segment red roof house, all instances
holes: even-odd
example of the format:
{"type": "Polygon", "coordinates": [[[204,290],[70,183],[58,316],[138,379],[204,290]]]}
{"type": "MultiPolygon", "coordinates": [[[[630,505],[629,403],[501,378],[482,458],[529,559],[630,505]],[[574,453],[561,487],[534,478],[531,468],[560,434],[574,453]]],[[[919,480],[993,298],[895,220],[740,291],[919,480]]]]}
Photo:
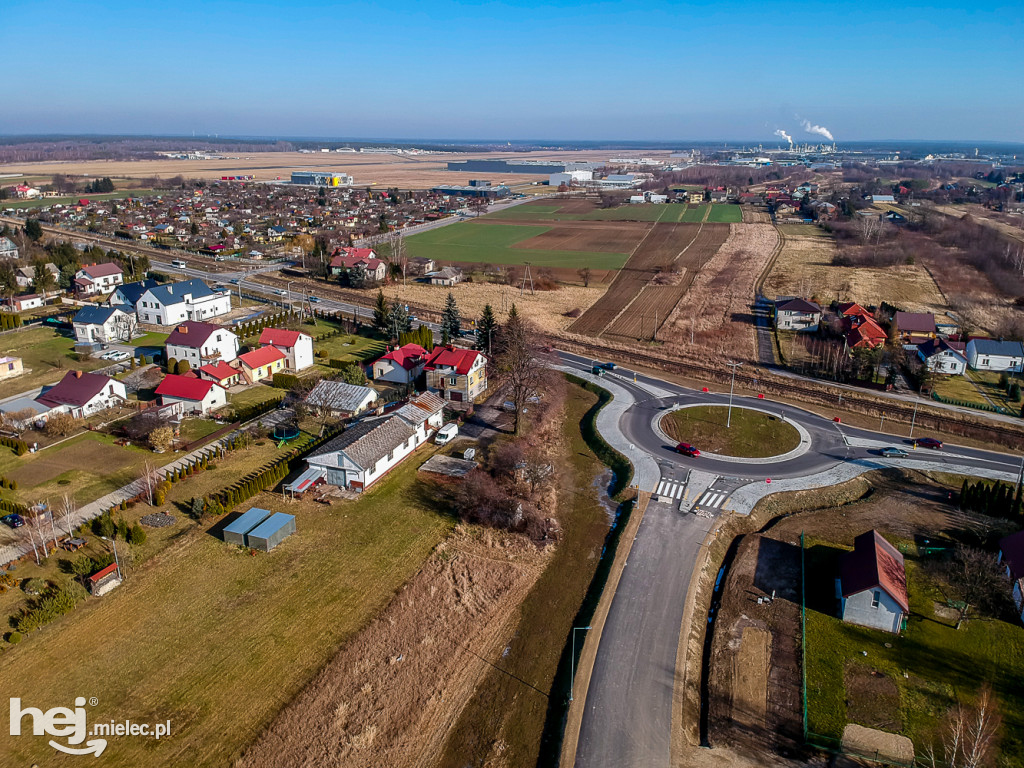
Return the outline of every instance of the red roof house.
{"type": "Polygon", "coordinates": [[[409,385],[413,383],[422,373],[429,354],[422,346],[410,343],[392,350],[374,362],[372,366],[372,375],[374,379],[409,385]]]}
{"type": "Polygon", "coordinates": [[[854,542],[854,549],[840,557],[840,583],[842,599],[842,619],[847,622],[898,633],[903,619],[910,611],[903,555],[876,531],[872,530],[859,535],[854,542]]]}
{"type": "Polygon", "coordinates": [[[241,371],[222,361],[217,362],[204,365],[197,369],[198,376],[203,379],[216,383],[225,388],[238,384],[242,377],[241,371]]]}
{"type": "Polygon", "coordinates": [[[161,399],[161,404],[166,406],[178,402],[182,403],[183,412],[207,414],[211,411],[226,404],[227,400],[224,389],[212,381],[191,376],[169,374],[158,385],[155,392],[161,399]]]}
{"type": "Polygon", "coordinates": [[[486,358],[478,351],[450,346],[436,346],[424,365],[427,387],[445,400],[471,403],[487,389],[486,368],[486,358]]]}
{"type": "Polygon", "coordinates": [[[254,383],[273,376],[276,372],[283,372],[286,366],[286,355],[273,346],[265,346],[240,355],[237,359],[244,377],[248,383],[254,383]]]}
{"type": "Polygon", "coordinates": [[[300,331],[275,328],[266,328],[261,332],[259,343],[264,346],[272,346],[285,355],[288,369],[299,371],[311,366],[315,363],[312,337],[300,331]]]}
{"type": "Polygon", "coordinates": [[[372,249],[362,248],[342,248],[335,251],[330,264],[331,272],[336,275],[359,266],[363,267],[371,278],[380,281],[385,279],[387,272],[386,263],[376,257],[375,253],[372,249]]]}

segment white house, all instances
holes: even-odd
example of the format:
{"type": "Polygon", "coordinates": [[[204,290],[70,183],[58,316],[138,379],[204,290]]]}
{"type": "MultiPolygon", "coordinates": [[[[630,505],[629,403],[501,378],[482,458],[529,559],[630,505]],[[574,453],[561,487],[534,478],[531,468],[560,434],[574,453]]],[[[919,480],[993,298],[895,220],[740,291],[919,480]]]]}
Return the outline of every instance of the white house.
{"type": "Polygon", "coordinates": [[[134,310],[138,301],[147,290],[154,288],[158,285],[157,281],[150,279],[124,284],[116,287],[115,289],[107,299],[106,303],[108,306],[125,305],[134,310]]]}
{"type": "Polygon", "coordinates": [[[957,375],[962,375],[965,371],[968,363],[965,353],[965,344],[961,342],[954,342],[940,337],[935,339],[931,339],[918,345],[917,350],[919,358],[924,362],[928,370],[938,373],[957,375]]]}
{"type": "Polygon", "coordinates": [[[967,357],[970,367],[975,370],[986,370],[1013,372],[1020,373],[1024,364],[1024,344],[1019,341],[1006,341],[991,339],[972,339],[967,344],[967,357]]]}
{"type": "Polygon", "coordinates": [[[0,259],[13,259],[15,260],[19,258],[19,250],[17,246],[13,241],[6,237],[0,237],[0,259]]]}
{"type": "Polygon", "coordinates": [[[264,328],[259,339],[260,346],[273,346],[286,356],[286,367],[294,371],[300,371],[314,365],[314,354],[312,337],[300,331],[272,328],[264,328]]]}
{"type": "Polygon", "coordinates": [[[374,362],[372,366],[372,375],[374,380],[391,382],[403,385],[412,385],[422,373],[429,354],[422,346],[410,343],[392,350],[374,362]]]}
{"type": "Polygon", "coordinates": [[[119,285],[123,284],[123,272],[120,266],[111,262],[88,265],[77,271],[73,283],[75,293],[84,296],[110,293],[119,285]]]}
{"type": "Polygon", "coordinates": [[[822,314],[820,306],[815,303],[798,298],[780,297],[775,302],[776,327],[781,330],[812,331],[817,330],[822,314]]]}
{"type": "Polygon", "coordinates": [[[127,400],[125,385],[121,381],[99,374],[76,371],[68,371],[58,384],[45,390],[36,398],[36,402],[60,412],[66,412],[77,418],[85,417],[123,403],[127,400]]]}
{"type": "Polygon", "coordinates": [[[85,306],[74,317],[72,322],[76,341],[80,343],[106,343],[118,341],[129,341],[135,330],[137,323],[134,313],[125,312],[121,307],[85,306]]]}
{"type": "Polygon", "coordinates": [[[136,306],[141,322],[159,325],[173,325],[188,320],[200,321],[229,313],[231,309],[231,297],[227,291],[216,291],[197,278],[184,281],[157,286],[147,290],[140,298],[136,306]]]}
{"type": "Polygon", "coordinates": [[[238,356],[239,342],[237,336],[223,327],[203,322],[185,321],[176,326],[165,342],[165,360],[187,360],[193,369],[215,362],[230,362],[238,356]]]}
{"type": "Polygon", "coordinates": [[[36,294],[27,294],[3,300],[3,310],[6,311],[20,312],[42,307],[46,304],[43,296],[36,294]]]}
{"type": "Polygon", "coordinates": [[[185,413],[195,413],[206,415],[227,403],[227,398],[225,390],[215,382],[187,376],[169,374],[160,383],[155,390],[155,394],[160,397],[161,405],[165,406],[181,401],[185,413]]]}
{"type": "MultiPolygon", "coordinates": [[[[22,288],[29,288],[35,283],[35,267],[33,266],[19,267],[15,272],[15,280],[17,285],[22,288]]],[[[60,271],[53,263],[47,262],[42,266],[53,278],[55,284],[60,275],[60,271]]]]}
{"type": "Polygon", "coordinates": [[[428,435],[424,427],[413,427],[401,417],[392,416],[384,419],[365,420],[348,428],[339,436],[315,451],[307,460],[308,468],[320,470],[328,484],[352,490],[363,491],[379,479],[427,440],[428,435]]]}
{"type": "Polygon", "coordinates": [[[854,551],[842,554],[840,566],[841,577],[836,582],[841,604],[841,617],[843,621],[896,633],[900,632],[904,617],[909,614],[909,603],[903,555],[876,531],[872,530],[859,535],[854,542],[854,551]]]}
{"type": "Polygon", "coordinates": [[[449,266],[440,270],[428,273],[425,277],[431,285],[439,285],[449,287],[453,287],[463,280],[462,270],[449,266]]]}
{"type": "Polygon", "coordinates": [[[326,412],[338,418],[352,416],[361,413],[371,406],[379,397],[377,392],[369,387],[351,384],[341,381],[323,380],[318,382],[306,398],[305,403],[316,411],[326,412]]]}

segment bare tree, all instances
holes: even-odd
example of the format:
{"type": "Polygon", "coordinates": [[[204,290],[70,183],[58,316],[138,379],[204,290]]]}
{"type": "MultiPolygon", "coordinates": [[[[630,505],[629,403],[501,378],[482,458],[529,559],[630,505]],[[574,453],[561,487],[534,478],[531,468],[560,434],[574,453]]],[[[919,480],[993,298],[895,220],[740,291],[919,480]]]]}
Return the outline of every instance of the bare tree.
{"type": "Polygon", "coordinates": [[[318,382],[305,397],[305,403],[318,422],[320,427],[319,435],[323,435],[327,428],[328,424],[335,423],[348,413],[348,401],[351,399],[343,382],[330,380],[324,380],[318,382]]]}
{"type": "Polygon", "coordinates": [[[62,526],[67,530],[69,539],[73,536],[72,522],[73,518],[77,511],[77,506],[73,497],[65,493],[62,498],[60,507],[62,526]]]}
{"type": "Polygon", "coordinates": [[[958,614],[956,629],[967,619],[973,609],[997,613],[1009,592],[1009,582],[1004,570],[990,552],[960,544],[956,547],[951,558],[934,563],[933,571],[948,603],[956,607],[958,614]]]}
{"type": "Polygon", "coordinates": [[[20,438],[31,426],[37,415],[36,411],[31,408],[24,408],[16,411],[6,412],[0,415],[0,425],[6,431],[13,433],[20,438]]]}
{"type": "Polygon", "coordinates": [[[140,489],[148,495],[148,501],[150,506],[154,506],[154,490],[161,480],[160,476],[155,467],[154,468],[148,460],[145,463],[140,475],[139,484],[140,489]]]}
{"type": "Polygon", "coordinates": [[[991,759],[997,755],[997,737],[1002,718],[990,686],[984,685],[974,706],[966,707],[959,702],[946,713],[939,728],[937,745],[933,742],[925,747],[925,759],[932,768],[980,768],[990,763],[991,759]]]}
{"type": "Polygon", "coordinates": [[[591,278],[591,267],[586,267],[579,269],[577,273],[583,282],[584,288],[589,287],[589,283],[591,278]]]}
{"type": "Polygon", "coordinates": [[[513,303],[501,335],[496,363],[499,374],[504,380],[510,399],[516,409],[513,420],[513,430],[516,435],[521,433],[523,411],[528,399],[538,391],[546,369],[540,364],[534,340],[538,337],[535,329],[519,315],[513,303]]]}
{"type": "Polygon", "coordinates": [[[138,330],[139,324],[138,314],[125,312],[115,320],[112,340],[128,342],[134,337],[138,330]]]}

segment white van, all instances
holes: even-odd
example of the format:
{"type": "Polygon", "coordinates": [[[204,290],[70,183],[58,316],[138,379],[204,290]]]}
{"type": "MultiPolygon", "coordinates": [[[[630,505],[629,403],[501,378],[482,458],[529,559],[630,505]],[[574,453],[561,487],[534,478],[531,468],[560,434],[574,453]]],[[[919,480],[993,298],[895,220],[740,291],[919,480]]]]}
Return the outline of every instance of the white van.
{"type": "Polygon", "coordinates": [[[187,262],[183,259],[174,259],[172,262],[172,267],[179,268],[183,269],[187,267],[187,262]]]}
{"type": "Polygon", "coordinates": [[[454,439],[459,433],[458,425],[454,423],[450,423],[440,428],[436,434],[435,439],[435,443],[438,445],[443,445],[454,439]]]}

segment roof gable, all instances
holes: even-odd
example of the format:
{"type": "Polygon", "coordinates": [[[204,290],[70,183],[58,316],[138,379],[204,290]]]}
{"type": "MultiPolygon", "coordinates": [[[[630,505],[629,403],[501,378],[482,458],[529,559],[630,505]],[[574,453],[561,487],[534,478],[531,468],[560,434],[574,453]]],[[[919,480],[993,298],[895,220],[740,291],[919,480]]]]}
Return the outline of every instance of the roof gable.
{"type": "Polygon", "coordinates": [[[438,368],[454,368],[458,374],[467,374],[472,368],[480,354],[477,350],[472,350],[450,346],[446,347],[439,346],[435,348],[426,364],[427,370],[434,370],[438,368]]]}
{"type": "Polygon", "coordinates": [[[298,342],[301,336],[307,335],[300,331],[275,328],[265,328],[261,333],[259,340],[260,345],[270,345],[290,348],[295,346],[298,342]]]}
{"type": "Polygon", "coordinates": [[[77,406],[85,405],[102,392],[106,386],[112,379],[104,375],[77,371],[68,371],[59,383],[37,397],[36,400],[41,403],[54,406],[62,405],[77,406]]]}
{"type": "Polygon", "coordinates": [[[217,325],[195,321],[185,321],[176,326],[165,342],[166,345],[198,349],[216,332],[220,331],[228,333],[231,332],[217,325]]]}
{"type": "Polygon", "coordinates": [[[274,346],[265,346],[245,353],[238,356],[239,360],[248,367],[252,369],[256,369],[271,364],[276,361],[285,359],[285,355],[274,346]]]}
{"type": "Polygon", "coordinates": [[[841,580],[843,598],[871,589],[878,588],[882,589],[894,599],[905,612],[910,612],[903,555],[876,531],[872,530],[859,535],[854,541],[854,551],[843,554],[841,562],[841,580]]]}
{"type": "Polygon", "coordinates": [[[379,461],[415,435],[415,429],[400,418],[391,417],[386,419],[363,421],[347,429],[338,437],[330,441],[312,454],[311,458],[342,452],[352,461],[364,470],[371,468],[379,461]]]}
{"type": "Polygon", "coordinates": [[[183,399],[198,401],[202,401],[216,384],[212,381],[192,377],[173,374],[168,374],[160,383],[155,390],[155,394],[162,396],[168,396],[183,399]]]}

